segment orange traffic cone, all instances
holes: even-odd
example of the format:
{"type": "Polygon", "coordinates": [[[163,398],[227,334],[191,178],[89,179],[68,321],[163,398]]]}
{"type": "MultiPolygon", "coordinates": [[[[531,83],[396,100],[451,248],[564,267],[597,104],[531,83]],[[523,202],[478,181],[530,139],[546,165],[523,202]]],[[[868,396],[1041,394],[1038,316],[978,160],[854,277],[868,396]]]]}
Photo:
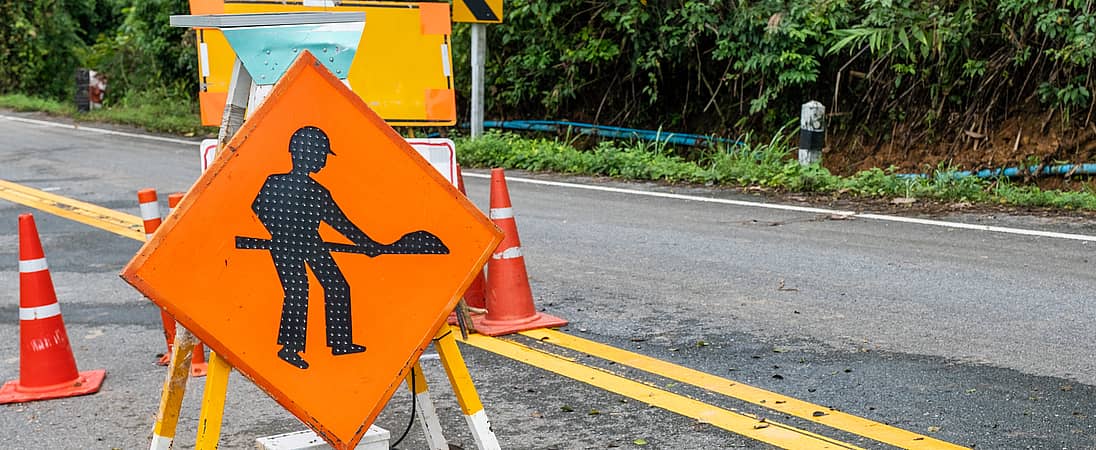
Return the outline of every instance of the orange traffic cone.
{"type": "MultiPolygon", "coordinates": [[[[194,347],[191,365],[191,377],[201,377],[206,375],[208,370],[208,363],[206,362],[203,345],[199,342],[194,347]]],[[[169,195],[168,199],[169,213],[175,208],[182,199],[184,195],[183,193],[174,193],[169,195]]],[[[174,339],[175,325],[175,321],[170,315],[165,320],[171,321],[172,337],[171,342],[173,343],[174,339]]],[[[165,356],[170,360],[170,352],[165,356]]],[[[163,313],[162,318],[167,315],[163,313]]]]}
{"type": "Polygon", "coordinates": [[[6,382],[0,390],[0,404],[58,398],[89,394],[98,391],[105,376],[105,369],[78,372],[43,251],[32,214],[19,215],[20,258],[20,379],[6,382]]]}
{"type": "MultiPolygon", "coordinates": [[[[139,202],[140,212],[146,236],[146,241],[150,239],[157,230],[162,222],[156,189],[144,189],[137,192],[139,202]]],[[[156,364],[162,366],[167,366],[170,361],[174,341],[175,331],[175,320],[165,310],[161,309],[161,316],[164,332],[167,350],[159,359],[156,364]]]]}
{"type": "Polygon", "coordinates": [[[490,336],[502,335],[532,329],[563,326],[567,324],[566,320],[536,311],[531,292],[504,173],[502,169],[493,169],[491,175],[490,202],[490,218],[504,233],[503,241],[497,248],[488,263],[486,297],[487,313],[481,317],[473,317],[476,332],[490,336]]]}

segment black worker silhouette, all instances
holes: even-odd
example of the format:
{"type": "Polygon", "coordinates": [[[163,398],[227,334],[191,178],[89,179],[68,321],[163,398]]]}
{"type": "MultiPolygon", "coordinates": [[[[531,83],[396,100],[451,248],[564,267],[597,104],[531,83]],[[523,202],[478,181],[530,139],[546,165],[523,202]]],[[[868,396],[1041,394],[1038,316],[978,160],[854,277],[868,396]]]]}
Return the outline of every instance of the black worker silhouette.
{"type": "Polygon", "coordinates": [[[364,254],[370,257],[386,254],[448,254],[449,250],[434,234],[424,231],[408,233],[392,244],[380,244],[369,237],[345,215],[326,188],[310,176],[326,167],[328,155],[333,155],[327,135],[318,127],[306,126],[293,133],[288,146],[293,166],[289,173],[269,175],[252,204],[252,209],[271,236],[270,240],[236,236],[236,248],[269,250],[284,292],[284,298],[277,341],[282,347],[277,353],[280,358],[298,368],[307,369],[309,365],[300,354],[305,351],[309,287],[306,266],[310,267],[323,289],[327,345],[334,356],[365,352],[366,348],[353,342],[350,286],[331,255],[332,251],[364,254]],[[323,221],[352,241],[354,245],[323,242],[318,229],[323,221]]]}

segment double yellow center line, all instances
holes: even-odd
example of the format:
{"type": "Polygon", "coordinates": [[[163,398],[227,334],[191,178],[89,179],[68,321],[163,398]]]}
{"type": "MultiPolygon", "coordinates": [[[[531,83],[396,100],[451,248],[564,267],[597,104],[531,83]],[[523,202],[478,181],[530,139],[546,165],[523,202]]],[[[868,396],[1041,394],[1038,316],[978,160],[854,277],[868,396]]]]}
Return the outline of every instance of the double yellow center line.
{"type": "Polygon", "coordinates": [[[0,198],[53,214],[57,216],[75,221],[119,235],[141,241],[146,240],[142,221],[138,217],[96,205],[49,193],[4,180],[0,180],[0,198]]]}
{"type": "MultiPolygon", "coordinates": [[[[860,447],[767,419],[718,407],[601,369],[582,364],[562,354],[525,345],[515,340],[472,335],[465,343],[620,395],[680,414],[734,433],[783,448],[856,449],[860,447]]],[[[964,447],[758,388],[625,350],[551,330],[536,330],[522,333],[525,337],[557,347],[589,355],[766,408],[784,414],[902,448],[917,449],[960,449],[964,447]]],[[[145,241],[141,218],[92,204],[56,195],[0,179],[0,198],[4,199],[139,241],[145,241]]]]}

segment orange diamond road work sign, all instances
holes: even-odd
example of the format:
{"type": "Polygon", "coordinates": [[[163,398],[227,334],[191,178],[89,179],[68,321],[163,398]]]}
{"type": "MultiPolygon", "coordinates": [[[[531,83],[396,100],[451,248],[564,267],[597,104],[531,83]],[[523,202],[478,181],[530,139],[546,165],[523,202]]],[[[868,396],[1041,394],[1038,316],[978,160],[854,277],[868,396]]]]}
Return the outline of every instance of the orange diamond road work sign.
{"type": "Polygon", "coordinates": [[[367,430],[499,242],[502,233],[361,100],[306,51],[295,62],[154,236],[124,269],[122,277],[155,302],[336,448],[352,448],[367,430]]]}

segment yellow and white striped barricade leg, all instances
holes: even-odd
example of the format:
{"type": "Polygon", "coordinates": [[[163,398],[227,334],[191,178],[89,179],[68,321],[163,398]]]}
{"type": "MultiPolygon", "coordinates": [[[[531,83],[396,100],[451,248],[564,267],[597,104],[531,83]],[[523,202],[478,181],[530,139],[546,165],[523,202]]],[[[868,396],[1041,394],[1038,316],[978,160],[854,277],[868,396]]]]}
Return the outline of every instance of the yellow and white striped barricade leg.
{"type": "Polygon", "coordinates": [[[419,362],[416,361],[407,379],[407,386],[413,392],[416,409],[416,417],[424,432],[428,448],[432,450],[448,450],[449,446],[442,432],[442,427],[430,395],[427,382],[419,362]]]}
{"type": "Polygon", "coordinates": [[[447,325],[443,325],[439,330],[435,338],[435,346],[445,369],[451,385],[474,438],[478,450],[501,450],[479,397],[453,335],[453,329],[447,325]]]}

